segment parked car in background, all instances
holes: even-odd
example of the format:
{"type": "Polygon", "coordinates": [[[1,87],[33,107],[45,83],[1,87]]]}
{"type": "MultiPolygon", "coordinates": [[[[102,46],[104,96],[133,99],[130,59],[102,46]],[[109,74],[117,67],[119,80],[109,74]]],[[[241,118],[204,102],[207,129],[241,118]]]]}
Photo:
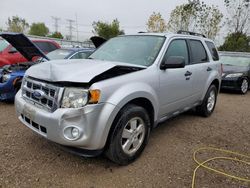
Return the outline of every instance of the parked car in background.
{"type": "MultiPolygon", "coordinates": [[[[47,54],[46,56],[47,56],[49,60],[69,59],[85,59],[87,58],[94,52],[95,48],[61,48],[47,54]]],[[[41,58],[37,60],[40,61],[46,61],[46,59],[45,58],[41,58]]]]}
{"type": "Polygon", "coordinates": [[[13,35],[6,34],[1,37],[8,38],[12,43],[11,44],[17,48],[20,52],[29,62],[15,64],[11,65],[7,65],[0,69],[0,101],[13,101],[16,93],[21,87],[22,79],[25,73],[25,71],[33,65],[37,64],[44,61],[54,60],[61,59],[84,59],[88,57],[96,49],[92,48],[62,48],[55,50],[51,52],[46,55],[35,45],[33,45],[33,41],[27,40],[27,36],[21,35],[17,38],[15,34],[14,39],[10,37],[13,35]],[[27,41],[16,46],[17,42],[13,39],[20,41],[27,41]],[[33,57],[40,57],[36,61],[32,62],[33,57]],[[27,46],[30,48],[27,50],[27,46]]]}
{"type": "Polygon", "coordinates": [[[223,69],[222,82],[221,89],[226,90],[233,90],[238,91],[242,94],[246,94],[248,91],[250,84],[249,85],[250,77],[250,53],[238,52],[220,52],[221,60],[222,65],[223,63],[223,69]]]}
{"type": "Polygon", "coordinates": [[[200,115],[207,117],[212,114],[216,106],[217,94],[220,88],[222,70],[217,51],[212,40],[199,36],[192,36],[197,34],[189,32],[186,34],[175,34],[145,33],[116,37],[109,40],[96,50],[88,59],[80,60],[65,60],[51,61],[33,66],[26,71],[22,86],[15,98],[15,105],[18,118],[25,125],[33,131],[47,139],[62,145],[68,150],[86,156],[95,156],[104,152],[109,159],[121,165],[127,165],[139,157],[147,144],[151,129],[159,123],[186,111],[195,108],[200,115]]]}
{"type": "MultiPolygon", "coordinates": [[[[16,64],[19,63],[26,62],[29,60],[26,58],[20,53],[20,49],[18,49],[18,46],[22,46],[23,50],[24,49],[26,44],[30,44],[26,42],[28,41],[26,40],[30,41],[27,37],[23,38],[23,34],[19,33],[0,33],[0,36],[2,36],[2,39],[0,39],[0,68],[6,65],[16,64]]],[[[32,46],[35,45],[45,54],[46,54],[59,48],[60,48],[60,45],[53,41],[51,40],[38,39],[34,40],[30,40],[32,41],[32,46]]],[[[27,51],[30,46],[26,46],[26,51],[27,51]]]]}

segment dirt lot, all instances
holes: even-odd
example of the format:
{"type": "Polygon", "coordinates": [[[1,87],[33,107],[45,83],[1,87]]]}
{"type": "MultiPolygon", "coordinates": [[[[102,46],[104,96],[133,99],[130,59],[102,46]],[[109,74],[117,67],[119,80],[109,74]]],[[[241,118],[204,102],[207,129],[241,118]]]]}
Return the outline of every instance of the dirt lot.
{"type": "MultiPolygon", "coordinates": [[[[212,117],[208,118],[199,117],[192,113],[188,113],[179,116],[161,125],[152,132],[149,143],[142,155],[136,162],[128,166],[124,167],[117,166],[103,157],[93,158],[82,158],[63,151],[55,145],[36,135],[18,121],[15,115],[13,104],[0,103],[0,187],[86,187],[90,188],[101,187],[159,187],[176,188],[191,187],[192,177],[193,171],[196,165],[192,158],[193,152],[200,147],[209,146],[237,151],[243,154],[250,155],[250,93],[245,96],[234,94],[220,94],[216,109],[212,117]]],[[[205,170],[201,169],[197,171],[196,187],[222,188],[231,187],[250,187],[250,184],[241,182],[217,175],[205,170]]],[[[246,166],[231,162],[219,161],[209,165],[229,171],[232,174],[250,178],[250,166],[246,166]]],[[[202,159],[222,155],[218,153],[203,153],[199,154],[202,159]]]]}

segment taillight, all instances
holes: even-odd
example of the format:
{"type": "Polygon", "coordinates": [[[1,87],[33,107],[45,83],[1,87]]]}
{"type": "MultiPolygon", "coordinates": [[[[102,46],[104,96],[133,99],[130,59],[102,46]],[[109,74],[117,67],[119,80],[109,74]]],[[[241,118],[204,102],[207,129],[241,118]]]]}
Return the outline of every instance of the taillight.
{"type": "Polygon", "coordinates": [[[223,73],[223,64],[221,64],[221,77],[223,73]]]}

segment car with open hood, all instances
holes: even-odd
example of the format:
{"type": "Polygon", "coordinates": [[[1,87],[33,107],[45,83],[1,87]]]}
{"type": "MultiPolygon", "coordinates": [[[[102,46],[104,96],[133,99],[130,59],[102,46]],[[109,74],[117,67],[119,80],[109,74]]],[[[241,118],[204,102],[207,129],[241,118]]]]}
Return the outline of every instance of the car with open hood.
{"type": "Polygon", "coordinates": [[[45,55],[40,48],[33,44],[33,42],[29,40],[26,36],[22,34],[10,33],[2,33],[0,36],[5,39],[9,41],[9,43],[23,55],[29,62],[25,62],[11,65],[6,65],[0,69],[0,101],[13,101],[15,96],[16,92],[20,89],[22,80],[26,70],[32,66],[45,61],[63,59],[83,59],[87,58],[91,54],[92,54],[95,48],[63,48],[57,49],[45,55]],[[35,57],[37,61],[32,61],[35,57]],[[20,43],[16,42],[20,40],[20,43]]]}
{"type": "Polygon", "coordinates": [[[10,65],[25,62],[30,61],[29,55],[26,53],[32,53],[34,58],[33,60],[35,60],[35,54],[40,55],[40,50],[44,54],[46,54],[59,48],[61,48],[59,44],[52,40],[40,39],[33,39],[31,40],[26,37],[25,38],[23,33],[0,32],[0,36],[3,38],[0,38],[0,68],[6,65],[10,65]]]}
{"type": "Polygon", "coordinates": [[[139,157],[147,144],[151,130],[159,123],[186,111],[195,108],[200,115],[207,117],[212,114],[216,106],[217,96],[220,87],[222,70],[217,51],[212,40],[191,32],[179,32],[179,34],[151,33],[143,33],[120,36],[110,39],[97,49],[88,59],[72,60],[70,64],[67,60],[51,61],[34,66],[27,70],[20,89],[15,98],[15,106],[18,118],[22,123],[37,134],[62,146],[69,151],[85,156],[95,156],[104,152],[109,159],[121,165],[129,164],[139,157]]]}
{"type": "Polygon", "coordinates": [[[240,52],[220,52],[221,60],[221,61],[223,65],[223,71],[221,89],[225,91],[233,90],[236,91],[240,92],[241,94],[245,94],[248,92],[250,85],[250,53],[240,52]]]}

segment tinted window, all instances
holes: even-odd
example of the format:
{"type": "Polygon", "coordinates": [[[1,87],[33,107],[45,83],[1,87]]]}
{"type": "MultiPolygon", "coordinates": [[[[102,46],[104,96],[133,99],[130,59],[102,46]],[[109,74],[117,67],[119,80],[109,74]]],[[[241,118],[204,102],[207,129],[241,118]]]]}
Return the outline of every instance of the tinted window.
{"type": "Polygon", "coordinates": [[[206,43],[208,47],[214,61],[218,61],[219,60],[219,56],[215,46],[212,42],[206,41],[206,43]]]}
{"type": "Polygon", "coordinates": [[[48,42],[33,42],[44,52],[50,52],[56,49],[57,49],[54,45],[48,42]]]}
{"type": "Polygon", "coordinates": [[[58,48],[52,43],[48,43],[47,42],[48,46],[50,52],[56,50],[58,48]]]}
{"type": "Polygon", "coordinates": [[[201,41],[195,40],[190,40],[190,47],[192,55],[191,61],[192,63],[193,64],[205,62],[207,62],[207,60],[208,60],[206,51],[201,41]]]}
{"type": "Polygon", "coordinates": [[[168,48],[168,49],[164,57],[164,60],[166,60],[171,56],[180,56],[184,58],[185,60],[185,64],[188,64],[189,60],[188,50],[187,45],[185,40],[178,40],[180,39],[172,41],[168,48]]]}

